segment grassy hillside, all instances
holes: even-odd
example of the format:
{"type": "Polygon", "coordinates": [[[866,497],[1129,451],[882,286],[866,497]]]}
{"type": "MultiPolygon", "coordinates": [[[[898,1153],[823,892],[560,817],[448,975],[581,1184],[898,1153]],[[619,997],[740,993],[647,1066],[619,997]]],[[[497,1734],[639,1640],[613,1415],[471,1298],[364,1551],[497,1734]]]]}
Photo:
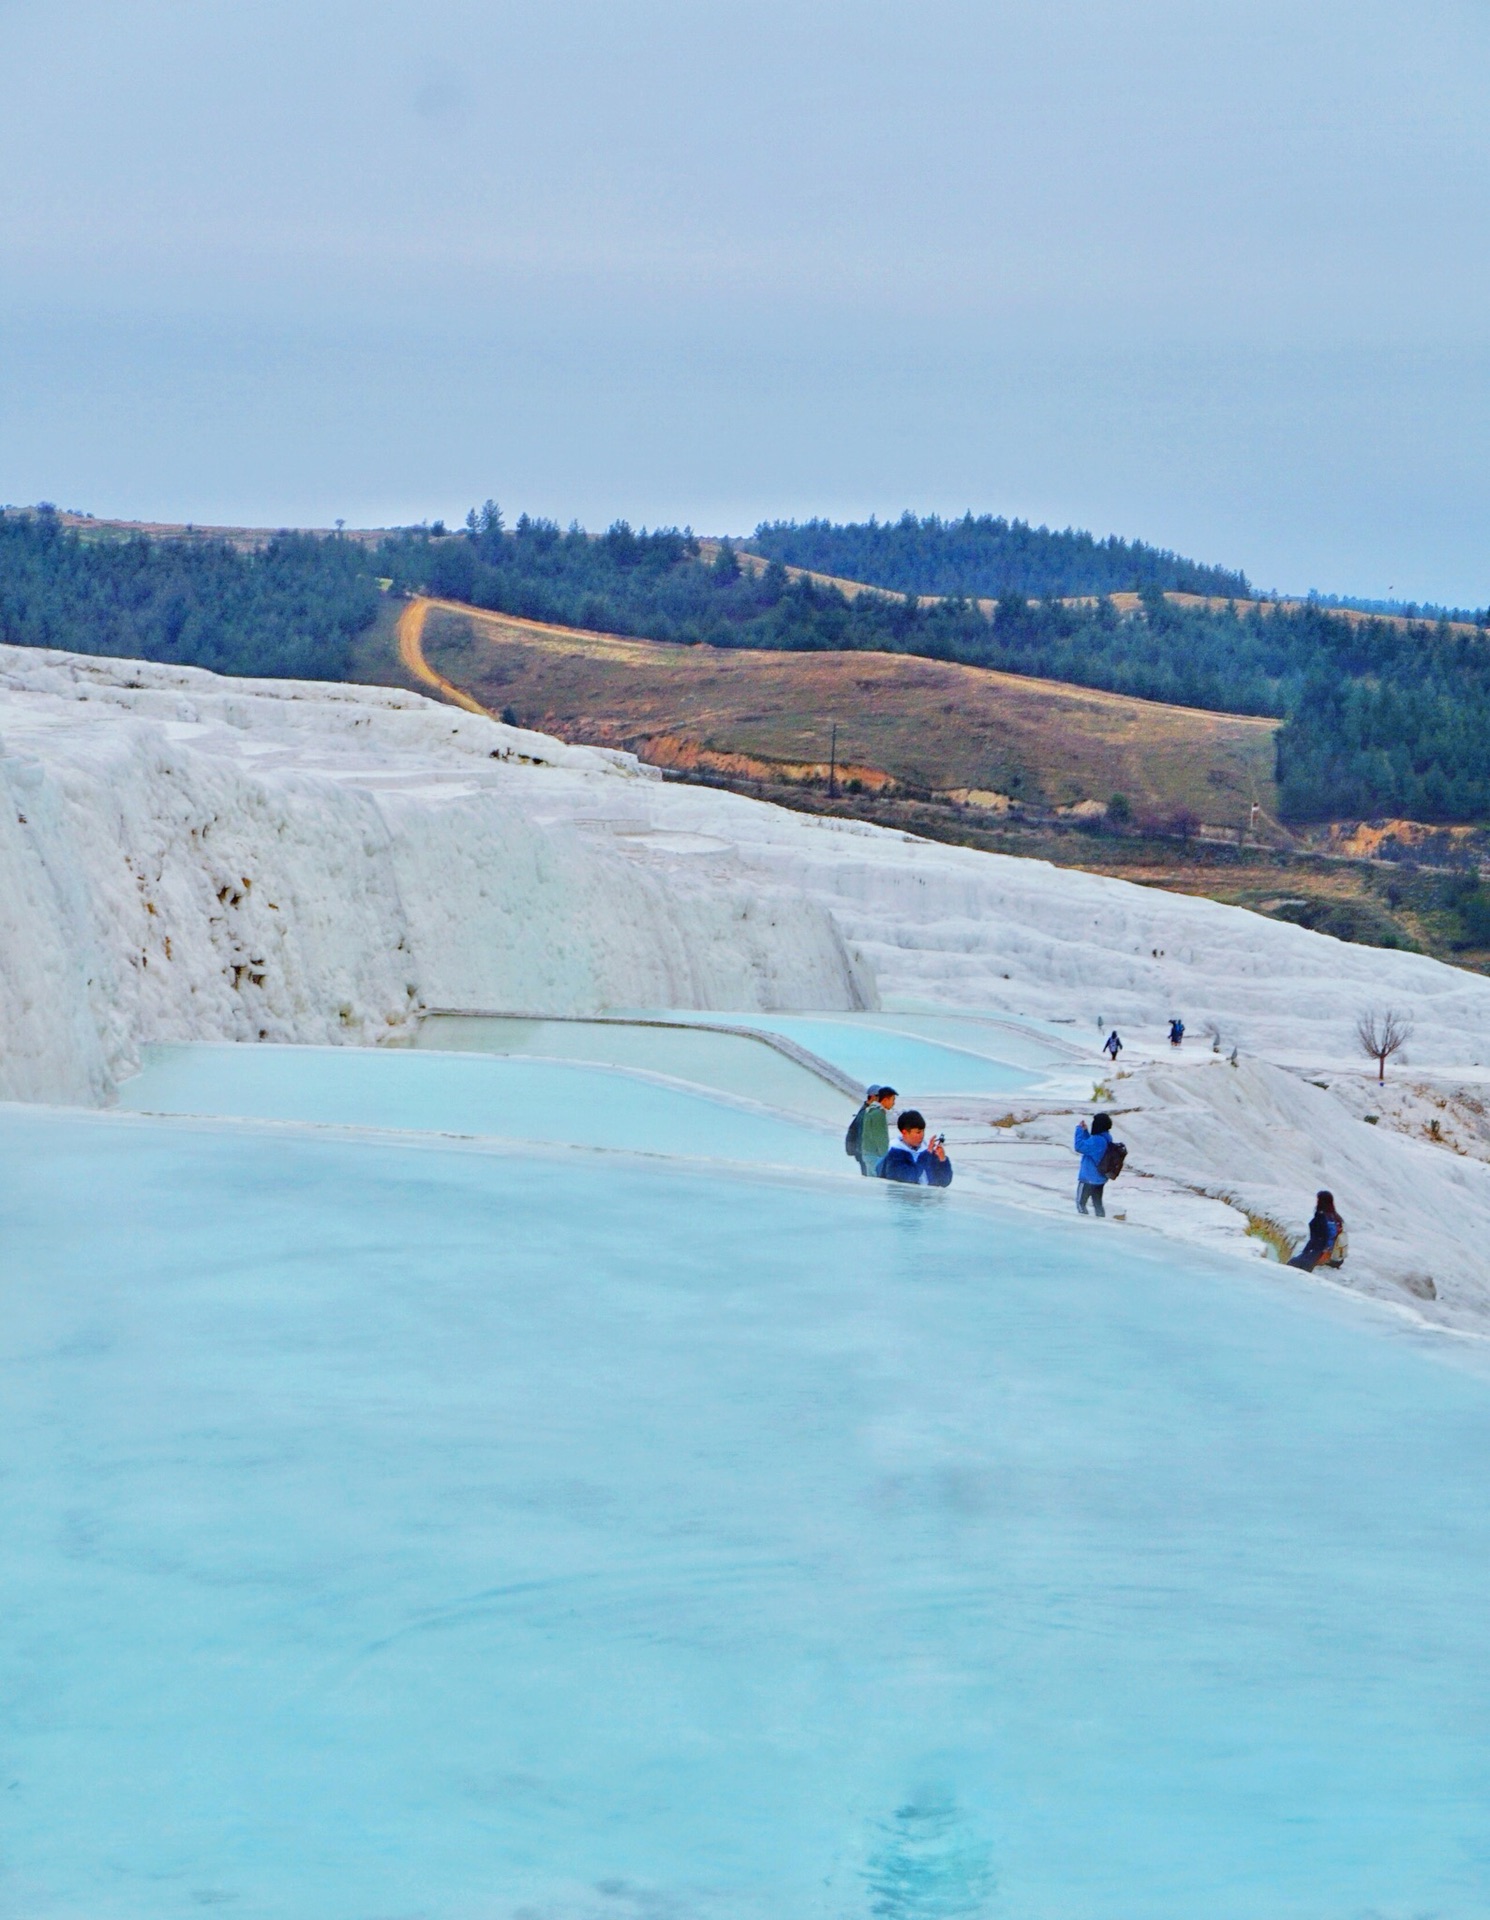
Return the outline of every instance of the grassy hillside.
{"type": "Polygon", "coordinates": [[[658,765],[751,778],[826,782],[837,721],[837,775],[850,792],[895,790],[996,813],[1007,803],[1052,810],[1124,796],[1134,816],[1190,814],[1210,825],[1240,828],[1254,802],[1273,812],[1273,722],[1174,707],[956,664],[888,654],[807,654],[672,647],[479,613],[440,603],[429,611],[422,636],[429,665],[489,708],[565,738],[625,746],[658,765]]]}
{"type": "MultiPolygon", "coordinates": [[[[665,647],[423,601],[400,610],[406,634],[413,620],[423,667],[491,710],[572,739],[626,746],[679,775],[749,792],[799,809],[861,818],[922,835],[1212,898],[1361,943],[1415,948],[1478,970],[1490,969],[1490,892],[1477,876],[1490,851],[1490,834],[1478,829],[1421,830],[1405,823],[1299,839],[1263,819],[1251,839],[1176,832],[1177,817],[1193,811],[1214,828],[1235,828],[1253,797],[1271,811],[1272,726],[990,672],[903,658],[757,655],[665,647]],[[1131,796],[1133,818],[1117,831],[1070,804],[1116,792],[1131,796]],[[833,718],[838,720],[838,788],[830,792],[828,753],[833,718]],[[999,784],[1017,797],[1007,809],[995,803],[999,784]]],[[[399,664],[393,604],[363,644],[366,676],[433,688],[399,664]]]]}
{"type": "Polygon", "coordinates": [[[1028,676],[1214,712],[1278,717],[1279,810],[1294,823],[1387,813],[1443,823],[1490,819],[1490,646],[1483,628],[1342,615],[1311,604],[1244,603],[1144,582],[1132,598],[1111,593],[1031,600],[1011,588],[994,603],[856,588],[760,556],[745,566],[726,542],[708,553],[691,533],[637,533],[621,522],[599,538],[523,517],[510,532],[490,501],[456,541],[433,541],[419,532],[379,549],[379,563],[406,590],[462,601],[492,612],[647,639],[753,651],[904,655],[1028,676]]]}

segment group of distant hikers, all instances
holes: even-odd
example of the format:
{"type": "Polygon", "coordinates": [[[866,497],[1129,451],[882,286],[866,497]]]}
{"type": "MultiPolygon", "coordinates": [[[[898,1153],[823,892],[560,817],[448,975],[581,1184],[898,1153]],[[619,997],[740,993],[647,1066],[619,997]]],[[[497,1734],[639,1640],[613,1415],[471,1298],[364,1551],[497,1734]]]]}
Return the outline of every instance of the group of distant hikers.
{"type": "MultiPolygon", "coordinates": [[[[1170,1046],[1177,1048],[1182,1045],[1186,1029],[1182,1019],[1177,1017],[1169,1021],[1168,1038],[1170,1046]]],[[[1115,1064],[1124,1044],[1114,1028],[1103,1043],[1102,1049],[1115,1064]]]]}
{"type": "MultiPolygon", "coordinates": [[[[900,1142],[890,1145],[890,1119],[898,1095],[894,1087],[871,1084],[845,1135],[845,1151],[856,1160],[863,1175],[905,1185],[945,1188],[952,1183],[953,1169],[941,1133],[927,1139],[925,1117],[914,1108],[903,1110],[896,1122],[900,1142]]],[[[1078,1157],[1076,1208],[1081,1215],[1105,1218],[1104,1188],[1123,1172],[1128,1148],[1113,1136],[1111,1115],[1100,1111],[1074,1129],[1073,1149],[1078,1157]]],[[[1345,1227],[1330,1191],[1319,1190],[1305,1245],[1286,1264],[1307,1273],[1322,1265],[1339,1267],[1346,1257],[1345,1227]]],[[[1104,1040],[1102,1050],[1115,1065],[1124,1045],[1115,1028],[1104,1040]]],[[[1178,1016],[1169,1022],[1168,1040],[1173,1048],[1182,1045],[1186,1028],[1178,1016]]]]}

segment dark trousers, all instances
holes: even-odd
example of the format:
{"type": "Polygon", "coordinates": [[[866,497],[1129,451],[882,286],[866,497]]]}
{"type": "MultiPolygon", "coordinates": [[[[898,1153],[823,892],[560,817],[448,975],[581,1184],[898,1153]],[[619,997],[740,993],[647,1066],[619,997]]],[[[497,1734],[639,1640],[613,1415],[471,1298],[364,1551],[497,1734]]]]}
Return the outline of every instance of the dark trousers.
{"type": "Polygon", "coordinates": [[[1077,1198],[1077,1208],[1080,1213],[1087,1214],[1089,1201],[1097,1217],[1105,1217],[1104,1200],[1104,1183],[1089,1183],[1085,1181],[1078,1181],[1077,1198]]]}

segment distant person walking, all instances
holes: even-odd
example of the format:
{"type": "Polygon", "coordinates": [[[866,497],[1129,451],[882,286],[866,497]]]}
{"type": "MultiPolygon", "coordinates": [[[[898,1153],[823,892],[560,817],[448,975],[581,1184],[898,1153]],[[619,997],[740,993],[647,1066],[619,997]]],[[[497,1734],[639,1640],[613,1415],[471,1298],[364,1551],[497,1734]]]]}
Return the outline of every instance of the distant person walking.
{"type": "Polygon", "coordinates": [[[1176,1018],[1171,1021],[1169,1029],[1169,1041],[1172,1047],[1178,1048],[1183,1043],[1185,1028],[1182,1019],[1176,1018]]]}
{"type": "Polygon", "coordinates": [[[937,1135],[926,1141],[926,1121],[918,1111],[908,1108],[898,1119],[900,1143],[889,1150],[876,1168],[880,1178],[900,1184],[945,1188],[952,1183],[953,1167],[946,1153],[943,1135],[937,1135]]]}
{"type": "Polygon", "coordinates": [[[897,1096],[894,1088],[875,1085],[868,1088],[862,1106],[851,1122],[845,1138],[845,1151],[858,1160],[861,1175],[872,1176],[889,1149],[889,1116],[897,1096]]]}
{"type": "Polygon", "coordinates": [[[1305,1245],[1287,1264],[1293,1268],[1311,1273],[1320,1264],[1338,1266],[1344,1262],[1344,1224],[1329,1190],[1320,1190],[1316,1196],[1316,1210],[1310,1221],[1308,1239],[1305,1245]]]}
{"type": "Polygon", "coordinates": [[[1101,1049],[1109,1056],[1114,1065],[1123,1047],[1123,1043],[1115,1028],[1109,1034],[1101,1049]]]}
{"type": "Polygon", "coordinates": [[[1120,1173],[1126,1158],[1126,1147],[1112,1138],[1112,1120],[1107,1113],[1096,1113],[1089,1128],[1080,1122],[1075,1129],[1073,1149],[1080,1157],[1076,1201],[1078,1212],[1086,1216],[1090,1204],[1097,1217],[1105,1218],[1104,1191],[1106,1183],[1120,1173]]]}

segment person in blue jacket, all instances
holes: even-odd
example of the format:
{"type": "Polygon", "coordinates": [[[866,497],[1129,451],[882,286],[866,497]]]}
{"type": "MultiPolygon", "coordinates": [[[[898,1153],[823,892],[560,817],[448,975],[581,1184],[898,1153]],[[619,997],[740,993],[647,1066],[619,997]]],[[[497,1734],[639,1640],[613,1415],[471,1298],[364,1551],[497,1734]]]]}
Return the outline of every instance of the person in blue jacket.
{"type": "Polygon", "coordinates": [[[1080,1157],[1076,1202],[1078,1211],[1085,1216],[1090,1202],[1097,1216],[1105,1219],[1104,1196],[1106,1177],[1100,1170],[1100,1164],[1111,1140],[1112,1120],[1107,1113],[1096,1113],[1090,1128],[1080,1123],[1076,1126],[1073,1145],[1074,1150],[1080,1157]]]}
{"type": "Polygon", "coordinates": [[[928,1144],[925,1138],[926,1124],[923,1116],[913,1108],[900,1114],[897,1124],[901,1137],[900,1144],[891,1148],[879,1162],[876,1171],[879,1177],[896,1183],[944,1188],[951,1184],[953,1176],[952,1164],[947,1156],[942,1135],[934,1136],[928,1144]]]}
{"type": "Polygon", "coordinates": [[[1343,1225],[1330,1190],[1319,1190],[1316,1199],[1316,1210],[1309,1224],[1308,1243],[1286,1264],[1310,1273],[1321,1263],[1338,1264],[1336,1256],[1343,1225]]]}

